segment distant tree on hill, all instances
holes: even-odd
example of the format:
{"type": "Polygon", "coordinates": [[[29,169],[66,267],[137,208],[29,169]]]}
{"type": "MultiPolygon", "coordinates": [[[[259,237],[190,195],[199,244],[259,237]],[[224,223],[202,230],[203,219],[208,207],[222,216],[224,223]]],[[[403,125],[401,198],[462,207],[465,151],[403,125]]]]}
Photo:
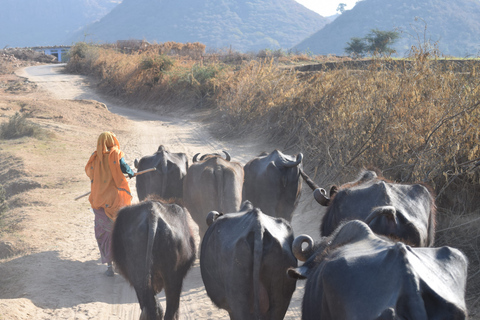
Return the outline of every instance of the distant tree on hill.
{"type": "Polygon", "coordinates": [[[364,56],[368,54],[386,54],[390,55],[396,52],[391,46],[399,39],[400,35],[397,31],[383,31],[376,29],[372,29],[370,33],[363,38],[353,37],[350,42],[347,42],[347,47],[344,48],[345,52],[351,55],[358,56],[364,56]]]}
{"type": "Polygon", "coordinates": [[[345,10],[346,4],[344,3],[339,3],[336,10],[338,12],[341,14],[343,14],[345,10]]]}

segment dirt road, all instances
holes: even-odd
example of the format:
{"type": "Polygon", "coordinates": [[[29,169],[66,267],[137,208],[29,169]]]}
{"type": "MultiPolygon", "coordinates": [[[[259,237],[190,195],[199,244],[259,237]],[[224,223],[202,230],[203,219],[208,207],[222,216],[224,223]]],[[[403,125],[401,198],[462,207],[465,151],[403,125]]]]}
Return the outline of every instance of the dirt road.
{"type": "MultiPolygon", "coordinates": [[[[94,148],[97,136],[101,131],[110,130],[116,132],[128,163],[132,165],[134,159],[151,154],[162,144],[172,151],[186,153],[190,158],[197,153],[228,151],[233,159],[243,164],[262,151],[269,151],[282,146],[268,146],[246,141],[217,141],[210,135],[203,124],[195,120],[193,115],[164,116],[135,110],[135,106],[125,107],[97,94],[85,77],[63,74],[63,65],[48,65],[21,69],[17,74],[37,83],[41,89],[46,91],[52,100],[95,100],[105,103],[109,111],[120,116],[103,127],[100,123],[88,124],[89,113],[75,115],[85,117],[80,126],[59,128],[73,136],[83,136],[64,143],[77,154],[75,142],[86,141],[87,146],[78,146],[78,155],[51,163],[51,175],[61,171],[63,191],[53,196],[48,190],[40,190],[38,195],[30,195],[51,203],[47,208],[30,213],[33,225],[31,233],[38,246],[29,254],[3,261],[0,275],[6,277],[0,289],[0,319],[138,319],[140,312],[134,291],[119,274],[111,278],[104,276],[105,266],[100,263],[100,258],[94,235],[93,220],[86,197],[74,202],[73,198],[90,189],[82,168],[94,148]]],[[[196,264],[185,278],[180,307],[181,319],[228,319],[227,313],[216,308],[210,301],[204,289],[197,258],[196,264]]],[[[300,205],[297,209],[292,222],[296,235],[305,232],[317,238],[319,224],[318,207],[311,199],[311,192],[305,189],[300,205]]],[[[304,282],[299,282],[285,319],[301,319],[301,300],[304,282]]],[[[134,179],[129,183],[137,201],[134,179]]],[[[165,300],[162,292],[157,297],[165,307],[165,300]]]]}

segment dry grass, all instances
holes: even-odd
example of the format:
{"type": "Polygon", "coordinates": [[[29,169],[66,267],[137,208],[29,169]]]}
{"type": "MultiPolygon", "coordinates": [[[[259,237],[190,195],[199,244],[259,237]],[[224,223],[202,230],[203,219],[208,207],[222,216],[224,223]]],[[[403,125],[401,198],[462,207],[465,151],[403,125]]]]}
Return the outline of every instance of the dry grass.
{"type": "Polygon", "coordinates": [[[38,125],[28,120],[27,119],[27,115],[25,114],[16,113],[14,116],[10,117],[8,122],[0,123],[0,139],[16,139],[24,137],[33,137],[39,139],[44,139],[53,135],[38,125]]]}
{"type": "Polygon", "coordinates": [[[422,48],[414,49],[408,59],[396,60],[385,58],[374,59],[365,64],[363,70],[351,70],[346,63],[320,72],[301,73],[285,66],[314,61],[319,62],[349,60],[335,57],[314,58],[307,56],[270,53],[264,56],[229,55],[230,59],[222,59],[220,55],[209,62],[186,56],[168,56],[172,63],[167,71],[160,67],[166,56],[153,52],[130,55],[121,54],[110,49],[101,49],[89,47],[83,58],[71,59],[68,69],[95,75],[101,79],[101,86],[116,95],[135,100],[143,97],[150,100],[160,99],[166,103],[179,102],[183,104],[213,106],[220,116],[224,135],[240,136],[252,133],[273,140],[284,149],[305,154],[306,166],[319,185],[339,184],[350,180],[363,167],[373,166],[381,169],[386,177],[399,182],[422,182],[431,185],[435,191],[439,214],[437,245],[448,245],[459,248],[468,255],[470,262],[470,274],[468,296],[470,308],[475,308],[480,297],[480,278],[477,272],[480,262],[478,236],[480,197],[480,168],[476,165],[480,159],[479,137],[480,133],[480,76],[478,72],[479,60],[450,61],[441,59],[422,48]],[[141,67],[147,58],[152,61],[149,68],[141,67]]]}
{"type": "Polygon", "coordinates": [[[125,101],[138,101],[140,96],[143,101],[160,103],[164,106],[180,103],[184,105],[205,105],[210,106],[215,88],[214,79],[219,73],[223,72],[226,65],[221,63],[211,64],[203,64],[199,57],[199,50],[203,51],[205,47],[188,46],[178,47],[171,45],[166,48],[162,46],[150,48],[146,50],[132,54],[125,54],[112,48],[100,48],[80,43],[73,48],[70,61],[67,66],[67,71],[93,75],[100,80],[100,88],[114,96],[120,97],[125,101]]]}
{"type": "MultiPolygon", "coordinates": [[[[362,72],[353,72],[346,68],[304,75],[297,72],[284,70],[273,64],[252,62],[223,81],[217,92],[217,105],[227,116],[228,131],[254,131],[261,128],[264,135],[282,141],[285,149],[293,148],[305,152],[308,156],[310,169],[317,173],[317,178],[322,184],[345,181],[355,175],[359,167],[374,166],[382,169],[387,177],[400,182],[422,181],[431,184],[438,193],[439,199],[446,191],[445,187],[452,178],[471,181],[473,185],[478,184],[478,172],[470,169],[475,159],[480,158],[478,139],[480,131],[480,78],[473,72],[466,74],[438,70],[439,65],[418,56],[409,68],[399,67],[393,70],[383,69],[384,60],[378,60],[362,72]]],[[[467,210],[476,209],[476,204],[467,210]]]]}

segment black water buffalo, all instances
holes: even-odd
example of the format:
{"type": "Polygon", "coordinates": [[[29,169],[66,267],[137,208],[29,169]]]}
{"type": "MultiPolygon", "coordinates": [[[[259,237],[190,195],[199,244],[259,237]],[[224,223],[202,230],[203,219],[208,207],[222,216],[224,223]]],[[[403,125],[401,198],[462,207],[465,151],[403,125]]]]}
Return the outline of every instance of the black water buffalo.
{"type": "Polygon", "coordinates": [[[293,239],[293,232],[289,223],[285,219],[271,217],[262,213],[259,209],[253,207],[251,203],[247,201],[243,204],[240,212],[223,215],[213,211],[208,214],[207,220],[210,225],[202,241],[200,257],[200,265],[203,281],[208,295],[216,306],[229,312],[230,319],[241,320],[262,319],[266,320],[283,319],[287,310],[296,285],[296,280],[288,277],[286,273],[288,269],[297,266],[297,262],[291,250],[293,239]]]}
{"type": "Polygon", "coordinates": [[[375,233],[396,238],[414,246],[433,246],[435,237],[436,209],[432,192],[425,186],[421,184],[402,184],[389,182],[374,171],[364,169],[357,180],[343,185],[338,188],[333,186],[330,192],[330,200],[325,196],[326,192],[320,189],[315,190],[314,195],[317,201],[324,206],[328,206],[327,211],[322,220],[320,231],[322,236],[329,236],[343,221],[357,219],[366,222],[375,233]]]}
{"type": "Polygon", "coordinates": [[[196,253],[194,238],[188,220],[188,212],[179,205],[149,200],[127,207],[122,208],[119,212],[114,228],[112,238],[112,249],[116,265],[120,272],[135,289],[142,313],[140,319],[163,319],[163,311],[154,296],[164,288],[166,299],[166,308],[165,319],[178,319],[179,302],[184,278],[194,262],[196,253]]]}
{"type": "Polygon", "coordinates": [[[144,200],[149,195],[155,195],[161,198],[166,199],[174,198],[183,199],[183,180],[187,172],[188,166],[188,161],[187,156],[183,153],[171,153],[167,151],[163,145],[160,145],[156,153],[150,156],[144,156],[139,161],[135,158],[135,167],[140,171],[152,168],[156,168],[158,170],[140,175],[136,176],[136,185],[138,197],[140,201],[144,200]]]}
{"type": "Polygon", "coordinates": [[[225,159],[218,154],[210,154],[204,155],[198,160],[198,153],[193,157],[193,163],[188,169],[183,188],[184,192],[184,202],[192,217],[199,227],[200,238],[202,238],[208,227],[205,222],[205,218],[210,211],[229,212],[236,212],[240,209],[241,201],[241,192],[244,175],[242,165],[236,162],[232,162],[229,154],[224,151],[226,155],[225,159]]]}
{"type": "Polygon", "coordinates": [[[464,319],[468,316],[465,301],[465,292],[467,276],[467,258],[458,250],[450,247],[434,248],[413,248],[401,242],[395,242],[384,236],[375,235],[367,224],[356,219],[343,224],[330,236],[321,240],[313,249],[313,240],[308,236],[301,235],[295,239],[292,249],[298,259],[306,262],[299,268],[289,270],[287,274],[297,279],[307,279],[302,306],[302,320],[319,319],[325,320],[374,319],[383,320],[406,319],[424,320],[429,319],[464,319]],[[302,248],[303,241],[309,244],[306,248],[302,248]]]}
{"type": "Polygon", "coordinates": [[[296,156],[286,155],[278,150],[274,150],[269,154],[263,153],[250,161],[244,166],[245,178],[243,186],[243,201],[248,200],[252,202],[254,206],[259,208],[266,214],[276,217],[280,217],[290,221],[299,199],[301,193],[302,181],[300,177],[300,171],[302,167],[302,162],[303,156],[301,152],[296,156]]]}

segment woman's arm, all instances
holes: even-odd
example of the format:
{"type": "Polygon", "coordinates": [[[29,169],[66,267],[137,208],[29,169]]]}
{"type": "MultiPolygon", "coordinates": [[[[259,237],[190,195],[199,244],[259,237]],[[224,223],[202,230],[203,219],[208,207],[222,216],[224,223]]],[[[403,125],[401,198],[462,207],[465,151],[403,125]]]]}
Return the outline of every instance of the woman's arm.
{"type": "Polygon", "coordinates": [[[120,164],[121,170],[124,174],[128,174],[129,178],[132,178],[134,176],[134,172],[132,170],[126,162],[123,157],[120,160],[120,164]]]}

